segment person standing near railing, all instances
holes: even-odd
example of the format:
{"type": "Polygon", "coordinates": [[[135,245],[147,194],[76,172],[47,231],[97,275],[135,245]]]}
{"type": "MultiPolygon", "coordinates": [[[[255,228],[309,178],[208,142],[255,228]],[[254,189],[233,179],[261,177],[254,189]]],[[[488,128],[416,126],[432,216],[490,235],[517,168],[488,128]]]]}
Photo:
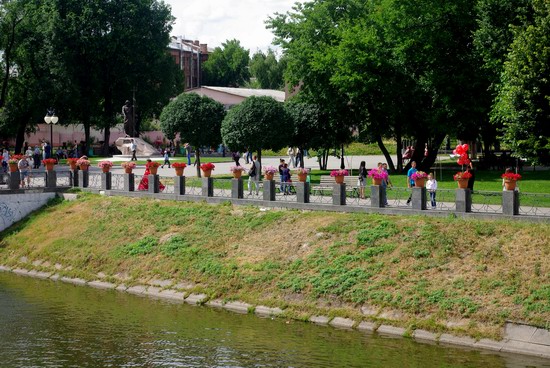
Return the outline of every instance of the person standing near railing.
{"type": "Polygon", "coordinates": [[[256,155],[252,156],[252,161],[251,166],[248,172],[249,175],[248,186],[249,195],[253,194],[252,193],[252,187],[254,184],[255,188],[256,194],[257,196],[259,193],[259,182],[260,172],[261,168],[256,155]]]}
{"type": "Polygon", "coordinates": [[[426,189],[428,192],[430,196],[430,200],[432,209],[436,209],[436,201],[437,181],[433,173],[428,174],[428,179],[426,183],[426,189]]]}
{"type": "Polygon", "coordinates": [[[22,156],[24,157],[20,159],[18,163],[18,168],[20,172],[20,178],[21,180],[20,185],[22,189],[24,187],[25,177],[27,180],[27,188],[31,187],[30,186],[30,164],[28,160],[28,156],[22,156]]]}
{"type": "MultiPolygon", "coordinates": [[[[411,162],[411,167],[408,171],[407,176],[407,185],[409,189],[413,188],[415,186],[415,182],[412,178],[412,175],[418,171],[416,168],[416,162],[414,161],[411,162]]],[[[412,192],[406,203],[408,205],[409,205],[412,199],[412,192]]]]}

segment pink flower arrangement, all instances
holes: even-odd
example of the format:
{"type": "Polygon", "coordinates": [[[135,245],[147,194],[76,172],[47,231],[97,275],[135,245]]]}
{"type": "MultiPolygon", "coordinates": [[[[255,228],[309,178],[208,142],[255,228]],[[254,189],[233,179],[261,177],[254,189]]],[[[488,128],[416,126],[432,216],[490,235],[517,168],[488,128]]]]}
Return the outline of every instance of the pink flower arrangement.
{"type": "Polygon", "coordinates": [[[307,174],[305,175],[309,174],[309,169],[305,168],[297,168],[296,171],[297,174],[307,174]]]}
{"type": "Polygon", "coordinates": [[[98,163],[98,167],[103,169],[104,168],[110,168],[114,165],[113,164],[111,161],[105,160],[106,161],[101,161],[98,163]]]}
{"type": "Polygon", "coordinates": [[[123,162],[122,164],[121,162],[121,167],[130,169],[134,169],[136,166],[137,165],[133,162],[123,162]]]}
{"type": "Polygon", "coordinates": [[[381,170],[376,168],[374,169],[369,170],[368,175],[368,177],[373,179],[380,180],[387,180],[388,178],[388,174],[385,170],[381,170]]]}
{"type": "Polygon", "coordinates": [[[273,175],[278,172],[278,169],[276,167],[272,166],[264,166],[263,168],[264,176],[265,174],[269,174],[273,175]]]}
{"type": "Polygon", "coordinates": [[[349,175],[349,172],[347,170],[343,169],[338,169],[340,170],[332,170],[330,174],[331,177],[340,176],[345,176],[349,175]]]}
{"type": "Polygon", "coordinates": [[[416,180],[426,178],[428,177],[428,174],[422,171],[417,171],[411,175],[411,179],[414,180],[416,180]]]}
{"type": "Polygon", "coordinates": [[[242,166],[231,166],[230,168],[230,172],[234,173],[237,172],[241,171],[241,172],[245,170],[246,169],[242,166]]]}
{"type": "Polygon", "coordinates": [[[88,166],[90,165],[90,161],[89,160],[84,158],[81,158],[76,161],[76,162],[78,166],[88,166]]]}

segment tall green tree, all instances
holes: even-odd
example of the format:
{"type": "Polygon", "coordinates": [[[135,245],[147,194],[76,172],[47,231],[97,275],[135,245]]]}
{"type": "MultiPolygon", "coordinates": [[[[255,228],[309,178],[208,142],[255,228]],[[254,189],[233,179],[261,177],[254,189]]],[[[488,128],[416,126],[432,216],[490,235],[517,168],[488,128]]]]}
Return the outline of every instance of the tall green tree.
{"type": "Polygon", "coordinates": [[[284,88],[284,71],[286,67],[286,62],[284,58],[277,60],[275,53],[272,49],[268,49],[267,55],[260,51],[254,54],[250,62],[250,72],[252,77],[256,78],[257,81],[260,88],[265,89],[278,89],[280,90],[284,88]]]}
{"type": "Polygon", "coordinates": [[[503,140],[515,150],[517,156],[527,158],[535,164],[550,164],[550,2],[543,0],[533,0],[534,18],[531,24],[515,29],[515,37],[505,63],[497,98],[492,113],[492,120],[503,125],[503,140]]]}
{"type": "Polygon", "coordinates": [[[166,105],[162,111],[160,118],[160,122],[163,133],[167,135],[169,139],[174,139],[178,132],[181,139],[187,141],[195,148],[197,165],[197,176],[201,177],[200,166],[200,147],[205,146],[216,146],[221,142],[220,128],[225,115],[224,106],[218,102],[206,96],[200,96],[195,93],[183,93],[166,105]]]}
{"type": "Polygon", "coordinates": [[[258,152],[258,157],[261,163],[261,153],[262,149],[269,149],[278,150],[289,145],[289,133],[292,129],[292,122],[288,117],[283,104],[270,97],[263,96],[261,97],[253,96],[247,98],[241,103],[233,107],[227,114],[222,123],[221,132],[224,144],[232,150],[236,150],[243,151],[247,149],[258,152]]]}
{"type": "Polygon", "coordinates": [[[230,87],[238,87],[242,86],[249,80],[250,76],[248,67],[250,60],[249,51],[240,45],[240,41],[233,39],[222,43],[222,47],[216,47],[204,64],[203,71],[203,85],[230,87]]]}

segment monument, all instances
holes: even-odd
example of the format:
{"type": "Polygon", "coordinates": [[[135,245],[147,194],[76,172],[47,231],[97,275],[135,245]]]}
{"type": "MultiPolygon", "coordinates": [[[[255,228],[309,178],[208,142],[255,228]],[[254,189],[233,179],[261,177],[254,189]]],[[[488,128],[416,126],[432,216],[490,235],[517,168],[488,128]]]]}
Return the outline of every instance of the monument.
{"type": "Polygon", "coordinates": [[[136,156],[146,157],[157,156],[161,156],[158,150],[156,149],[150,144],[140,138],[124,137],[116,139],[115,144],[117,148],[122,154],[124,156],[132,156],[131,148],[132,140],[136,143],[136,156]]]}
{"type": "Polygon", "coordinates": [[[124,130],[127,135],[131,137],[138,137],[139,135],[136,129],[134,107],[129,100],[126,100],[122,108],[122,113],[124,121],[124,130]]]}

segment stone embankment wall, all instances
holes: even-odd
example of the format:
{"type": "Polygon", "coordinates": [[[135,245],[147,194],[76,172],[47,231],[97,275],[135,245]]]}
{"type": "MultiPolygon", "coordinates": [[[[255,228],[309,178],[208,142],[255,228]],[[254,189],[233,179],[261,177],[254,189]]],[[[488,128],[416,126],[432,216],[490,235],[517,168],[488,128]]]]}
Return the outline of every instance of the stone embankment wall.
{"type": "Polygon", "coordinates": [[[0,195],[0,231],[4,230],[16,222],[21,220],[30,214],[30,213],[39,209],[43,206],[50,200],[56,197],[56,192],[44,192],[34,193],[27,191],[26,193],[16,194],[8,194],[0,195]]]}

